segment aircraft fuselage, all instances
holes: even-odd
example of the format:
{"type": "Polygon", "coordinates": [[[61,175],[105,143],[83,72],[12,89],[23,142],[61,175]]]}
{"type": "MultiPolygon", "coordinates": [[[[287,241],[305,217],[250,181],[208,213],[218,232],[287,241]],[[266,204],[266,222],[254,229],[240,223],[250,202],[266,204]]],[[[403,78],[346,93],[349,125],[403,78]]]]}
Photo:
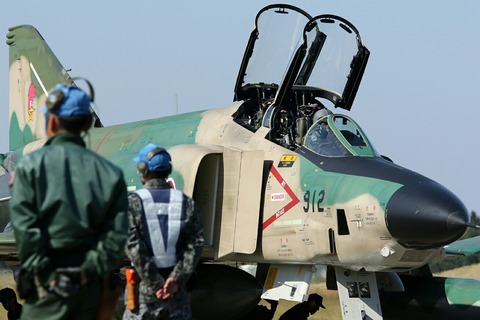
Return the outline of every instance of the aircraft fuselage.
{"type": "MultiPolygon", "coordinates": [[[[428,178],[399,166],[381,157],[322,157],[304,146],[292,151],[265,139],[268,129],[263,127],[252,133],[232,120],[232,115],[239,106],[235,105],[231,107],[103,128],[93,128],[86,140],[90,147],[123,167],[128,185],[133,188],[142,187],[131,155],[144,144],[152,141],[166,147],[185,144],[212,145],[245,151],[262,150],[268,172],[264,172],[266,179],[257,179],[262,184],[260,212],[238,212],[237,215],[253,215],[260,216],[258,244],[254,253],[248,254],[232,252],[220,259],[253,262],[323,264],[330,264],[371,271],[417,268],[439,253],[440,246],[455,240],[463,234],[468,215],[462,203],[446,189],[428,178]]],[[[174,176],[177,188],[183,189],[184,178],[181,173],[174,170],[177,159],[173,156],[174,176]]]]}

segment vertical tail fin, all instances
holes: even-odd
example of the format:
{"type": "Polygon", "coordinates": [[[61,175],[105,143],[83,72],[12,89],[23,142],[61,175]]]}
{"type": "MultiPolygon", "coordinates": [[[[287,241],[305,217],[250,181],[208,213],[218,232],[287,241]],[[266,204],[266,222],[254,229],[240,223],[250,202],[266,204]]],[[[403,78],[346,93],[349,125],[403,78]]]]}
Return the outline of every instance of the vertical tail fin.
{"type": "Polygon", "coordinates": [[[15,150],[33,141],[45,137],[45,124],[44,117],[39,111],[49,91],[58,83],[69,81],[69,75],[53,53],[38,31],[33,26],[24,25],[10,28],[6,38],[9,46],[9,91],[10,99],[9,104],[10,108],[9,113],[10,124],[9,139],[9,150],[15,150]]]}
{"type": "MultiPolygon", "coordinates": [[[[9,29],[6,42],[9,46],[9,93],[10,97],[9,106],[9,123],[10,127],[9,136],[9,150],[15,150],[31,142],[45,137],[45,116],[38,111],[44,103],[48,93],[57,83],[73,83],[72,79],[55,55],[39,32],[31,25],[21,25],[9,29]]],[[[100,122],[93,109],[91,109],[96,121],[96,126],[101,126],[100,122]]]]}

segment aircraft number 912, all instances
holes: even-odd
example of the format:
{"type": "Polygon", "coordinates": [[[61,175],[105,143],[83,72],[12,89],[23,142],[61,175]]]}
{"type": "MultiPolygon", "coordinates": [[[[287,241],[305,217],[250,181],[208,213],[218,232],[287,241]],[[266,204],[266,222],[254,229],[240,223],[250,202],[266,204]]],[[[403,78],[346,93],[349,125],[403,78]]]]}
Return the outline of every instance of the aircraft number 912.
{"type": "Polygon", "coordinates": [[[304,207],[303,205],[304,212],[309,212],[311,207],[311,212],[322,212],[324,208],[320,207],[323,202],[325,195],[325,190],[321,190],[317,192],[317,190],[314,190],[313,193],[309,190],[308,190],[304,192],[303,196],[305,203],[304,207]]]}

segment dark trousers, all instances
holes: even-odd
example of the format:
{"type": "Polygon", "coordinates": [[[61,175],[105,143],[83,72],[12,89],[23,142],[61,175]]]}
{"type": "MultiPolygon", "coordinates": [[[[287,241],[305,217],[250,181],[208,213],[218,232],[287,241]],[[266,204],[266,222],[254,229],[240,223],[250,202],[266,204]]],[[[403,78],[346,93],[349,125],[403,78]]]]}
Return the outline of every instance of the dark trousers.
{"type": "Polygon", "coordinates": [[[43,319],[56,320],[65,319],[92,320],[96,319],[102,292],[101,286],[100,282],[94,282],[88,284],[76,294],[70,297],[66,298],[61,297],[54,293],[48,293],[44,298],[38,298],[35,294],[32,298],[27,298],[23,307],[21,319],[23,320],[36,319],[43,319]]]}

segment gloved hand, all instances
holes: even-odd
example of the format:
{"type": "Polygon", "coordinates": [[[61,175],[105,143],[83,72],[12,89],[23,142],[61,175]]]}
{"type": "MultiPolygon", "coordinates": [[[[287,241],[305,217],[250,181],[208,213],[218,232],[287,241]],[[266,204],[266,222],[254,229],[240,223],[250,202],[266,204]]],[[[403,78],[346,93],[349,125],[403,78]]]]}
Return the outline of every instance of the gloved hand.
{"type": "Polygon", "coordinates": [[[83,271],[78,267],[71,267],[67,268],[59,268],[55,270],[55,275],[54,279],[50,282],[49,287],[49,291],[54,292],[62,297],[67,298],[75,294],[80,290],[82,286],[86,284],[86,278],[83,271]]]}

